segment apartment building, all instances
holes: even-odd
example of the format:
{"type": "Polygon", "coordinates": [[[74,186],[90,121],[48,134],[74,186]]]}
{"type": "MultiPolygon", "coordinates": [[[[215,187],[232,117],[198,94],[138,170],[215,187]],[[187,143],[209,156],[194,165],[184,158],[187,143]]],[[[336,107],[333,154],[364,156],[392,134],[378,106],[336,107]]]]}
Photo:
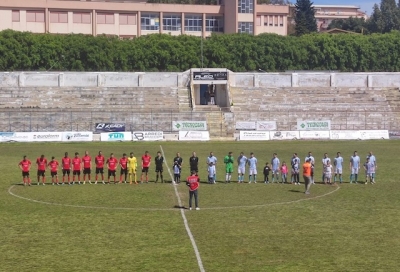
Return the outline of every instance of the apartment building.
{"type": "MultiPolygon", "coordinates": [[[[361,11],[358,6],[348,5],[313,5],[316,12],[315,15],[317,23],[318,31],[322,31],[326,30],[331,22],[335,19],[345,19],[350,17],[354,17],[363,18],[367,19],[368,17],[366,13],[361,11]]],[[[289,22],[294,23],[293,17],[295,8],[294,6],[290,6],[290,17],[289,22]]]]}
{"type": "Polygon", "coordinates": [[[9,29],[20,31],[29,31],[35,33],[55,33],[62,34],[77,33],[91,35],[113,35],[128,39],[148,34],[161,33],[173,35],[179,35],[183,34],[207,37],[214,33],[247,33],[255,35],[263,33],[275,33],[281,35],[287,35],[287,26],[289,11],[289,6],[273,5],[258,5],[256,0],[225,0],[219,5],[148,4],[143,0],[98,0],[94,1],[88,0],[0,0],[0,30],[9,29]]]}

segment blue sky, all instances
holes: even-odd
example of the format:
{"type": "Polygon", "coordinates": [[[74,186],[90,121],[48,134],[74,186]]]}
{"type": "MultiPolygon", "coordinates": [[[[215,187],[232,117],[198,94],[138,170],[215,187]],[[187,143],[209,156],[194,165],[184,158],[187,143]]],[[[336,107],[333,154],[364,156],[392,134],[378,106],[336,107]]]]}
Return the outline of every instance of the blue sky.
{"type": "Polygon", "coordinates": [[[369,16],[372,12],[372,8],[375,3],[379,4],[381,0],[311,0],[314,4],[319,5],[353,5],[358,6],[360,7],[362,11],[366,11],[369,16]]]}

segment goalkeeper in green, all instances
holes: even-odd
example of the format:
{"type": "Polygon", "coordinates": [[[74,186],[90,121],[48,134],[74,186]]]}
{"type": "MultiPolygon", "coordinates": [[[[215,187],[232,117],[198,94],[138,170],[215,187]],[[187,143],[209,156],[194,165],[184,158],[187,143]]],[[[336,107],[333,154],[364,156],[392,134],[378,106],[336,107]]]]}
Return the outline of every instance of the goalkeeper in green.
{"type": "Polygon", "coordinates": [[[227,156],[224,157],[224,161],[226,168],[226,179],[225,183],[230,183],[232,174],[233,172],[233,167],[234,159],[232,155],[232,152],[229,152],[227,156]]]}

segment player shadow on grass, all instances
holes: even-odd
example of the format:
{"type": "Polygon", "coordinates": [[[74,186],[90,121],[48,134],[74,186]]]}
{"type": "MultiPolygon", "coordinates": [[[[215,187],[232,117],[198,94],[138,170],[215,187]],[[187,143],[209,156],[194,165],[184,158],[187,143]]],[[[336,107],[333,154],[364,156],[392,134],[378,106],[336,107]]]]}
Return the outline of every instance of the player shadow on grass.
{"type": "Polygon", "coordinates": [[[288,192],[297,193],[303,193],[303,191],[292,189],[287,191],[290,191],[288,192]]]}
{"type": "Polygon", "coordinates": [[[184,206],[175,205],[174,208],[177,209],[185,209],[183,210],[187,209],[189,209],[184,206]]]}

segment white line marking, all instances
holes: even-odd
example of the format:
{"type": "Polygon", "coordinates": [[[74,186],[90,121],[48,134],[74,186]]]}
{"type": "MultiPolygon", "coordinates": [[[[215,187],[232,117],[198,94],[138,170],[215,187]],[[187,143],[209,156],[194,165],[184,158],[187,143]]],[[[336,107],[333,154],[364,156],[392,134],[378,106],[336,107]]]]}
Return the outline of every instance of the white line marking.
{"type": "MultiPolygon", "coordinates": [[[[188,224],[187,218],[186,218],[185,214],[184,209],[180,209],[182,218],[183,218],[184,224],[189,237],[192,244],[193,249],[194,249],[198,264],[199,268],[201,272],[205,272],[205,271],[201,258],[200,254],[193,235],[188,224]]],[[[172,181],[174,180],[174,179],[169,166],[166,159],[164,151],[161,145],[160,146],[160,147],[162,154],[164,158],[164,163],[166,164],[167,168],[168,171],[172,181]]],[[[173,185],[178,202],[179,206],[182,207],[182,202],[178,192],[177,187],[173,185]]]]}
{"type": "Polygon", "coordinates": [[[316,199],[327,196],[339,190],[340,189],[339,185],[335,190],[329,192],[322,195],[317,196],[313,197],[300,199],[291,201],[281,202],[272,203],[256,205],[241,206],[221,207],[201,208],[204,210],[217,210],[228,209],[247,208],[253,208],[269,206],[286,204],[290,204],[300,202],[307,201],[311,200],[316,199]]]}
{"type": "MultiPolygon", "coordinates": [[[[126,210],[149,211],[177,211],[181,209],[175,208],[146,208],[116,207],[94,206],[76,205],[59,203],[42,201],[29,198],[18,195],[12,192],[12,189],[17,185],[13,185],[8,189],[8,193],[13,196],[24,200],[40,204],[69,207],[76,208],[95,209],[116,210],[126,210]]],[[[202,210],[222,210],[244,208],[255,208],[271,206],[278,205],[289,204],[299,202],[312,200],[327,196],[339,190],[341,187],[337,187],[336,189],[332,191],[322,195],[297,200],[281,202],[277,202],[264,204],[255,205],[233,206],[212,207],[208,208],[202,208],[202,210]]]]}
{"type": "Polygon", "coordinates": [[[177,209],[175,208],[133,208],[125,207],[127,208],[119,207],[114,207],[94,206],[74,205],[70,204],[66,204],[42,201],[28,198],[18,195],[12,192],[12,189],[16,186],[14,185],[8,189],[8,193],[13,196],[21,199],[41,204],[59,206],[69,207],[78,208],[97,209],[118,210],[129,210],[150,211],[177,211],[177,209]]]}

